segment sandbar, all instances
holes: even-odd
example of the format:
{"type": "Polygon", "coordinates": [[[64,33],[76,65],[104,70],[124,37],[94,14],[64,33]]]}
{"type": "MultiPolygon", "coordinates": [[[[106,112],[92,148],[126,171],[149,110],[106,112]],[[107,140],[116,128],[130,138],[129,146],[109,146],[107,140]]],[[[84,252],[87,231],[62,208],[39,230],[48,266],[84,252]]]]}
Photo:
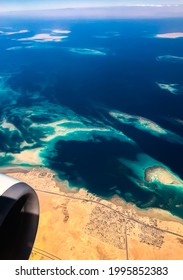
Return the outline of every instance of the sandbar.
{"type": "Polygon", "coordinates": [[[17,164],[26,163],[24,164],[29,164],[38,165],[42,164],[41,157],[40,159],[39,154],[41,150],[41,148],[36,148],[34,149],[30,149],[29,151],[29,149],[21,151],[20,153],[16,153],[12,154],[14,158],[14,161],[13,159],[12,163],[17,164]]]}
{"type": "Polygon", "coordinates": [[[183,188],[183,181],[176,176],[171,172],[165,168],[161,166],[152,166],[154,167],[147,168],[145,171],[145,179],[148,183],[149,182],[157,181],[163,184],[172,185],[182,186],[183,188]]]}

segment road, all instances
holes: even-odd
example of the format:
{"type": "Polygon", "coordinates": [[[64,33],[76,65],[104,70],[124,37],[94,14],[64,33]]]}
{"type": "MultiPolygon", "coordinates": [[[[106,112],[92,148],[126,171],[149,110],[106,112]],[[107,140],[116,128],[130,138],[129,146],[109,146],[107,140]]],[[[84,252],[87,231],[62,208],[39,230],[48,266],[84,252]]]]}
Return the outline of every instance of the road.
{"type": "MultiPolygon", "coordinates": [[[[163,233],[167,233],[175,236],[181,238],[183,238],[183,235],[176,233],[175,232],[159,228],[155,226],[147,224],[132,217],[130,217],[119,211],[114,209],[111,207],[102,203],[102,202],[97,201],[90,199],[81,198],[72,196],[71,195],[55,193],[56,192],[47,191],[36,189],[35,190],[36,192],[40,192],[45,193],[49,195],[53,195],[67,198],[77,200],[94,203],[95,204],[99,205],[108,209],[110,209],[110,211],[113,211],[119,215],[124,218],[125,222],[125,241],[126,253],[126,257],[127,261],[129,259],[128,248],[128,237],[126,223],[127,220],[135,222],[143,226],[151,228],[159,231],[163,233]]],[[[60,260],[60,258],[41,249],[34,247],[32,251],[47,258],[52,259],[60,260]]]]}

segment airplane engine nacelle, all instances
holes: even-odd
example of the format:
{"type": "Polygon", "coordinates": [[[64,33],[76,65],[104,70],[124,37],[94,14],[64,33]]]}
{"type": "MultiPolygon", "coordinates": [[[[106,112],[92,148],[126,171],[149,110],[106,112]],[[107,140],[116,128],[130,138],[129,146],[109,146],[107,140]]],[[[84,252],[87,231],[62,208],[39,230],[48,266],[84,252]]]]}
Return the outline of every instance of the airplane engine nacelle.
{"type": "Polygon", "coordinates": [[[29,258],[35,239],[37,231],[39,218],[39,204],[37,196],[35,192],[31,187],[24,183],[18,180],[3,174],[0,174],[0,260],[24,260],[29,258]]]}

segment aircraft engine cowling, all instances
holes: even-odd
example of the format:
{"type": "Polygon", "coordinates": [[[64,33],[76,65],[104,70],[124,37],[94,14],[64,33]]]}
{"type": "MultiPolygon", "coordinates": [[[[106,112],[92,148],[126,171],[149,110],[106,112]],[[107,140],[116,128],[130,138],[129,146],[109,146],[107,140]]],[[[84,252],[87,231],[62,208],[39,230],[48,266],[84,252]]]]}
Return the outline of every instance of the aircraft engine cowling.
{"type": "Polygon", "coordinates": [[[38,198],[35,192],[29,185],[11,177],[0,173],[0,260],[25,260],[29,258],[35,239],[37,231],[39,218],[39,205],[38,198]]]}

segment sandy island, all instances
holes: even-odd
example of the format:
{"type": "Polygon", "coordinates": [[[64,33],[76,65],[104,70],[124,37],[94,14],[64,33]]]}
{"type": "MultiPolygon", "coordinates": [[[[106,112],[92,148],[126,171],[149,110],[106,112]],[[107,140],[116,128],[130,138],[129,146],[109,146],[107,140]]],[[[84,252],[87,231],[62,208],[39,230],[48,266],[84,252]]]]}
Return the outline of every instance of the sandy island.
{"type": "Polygon", "coordinates": [[[45,168],[9,168],[7,169],[1,169],[0,172],[6,173],[27,183],[35,189],[38,195],[40,203],[40,219],[38,232],[33,250],[30,259],[36,260],[43,259],[84,260],[101,260],[108,259],[117,260],[128,259],[132,260],[151,259],[183,259],[183,221],[165,211],[157,209],[141,210],[131,204],[125,202],[116,195],[109,201],[101,199],[95,196],[83,189],[80,190],[68,188],[67,181],[59,181],[53,172],[45,168]]]}
{"type": "Polygon", "coordinates": [[[182,186],[183,188],[183,181],[169,171],[165,168],[161,166],[152,166],[154,167],[147,168],[145,171],[145,179],[148,183],[149,182],[157,181],[163,184],[172,185],[182,186]]]}
{"type": "Polygon", "coordinates": [[[166,130],[164,129],[154,122],[150,120],[143,117],[138,116],[134,115],[132,115],[125,113],[117,112],[110,111],[109,114],[110,115],[118,120],[123,123],[130,124],[139,129],[143,130],[147,130],[152,133],[155,132],[153,133],[163,134],[167,134],[166,130]]]}

